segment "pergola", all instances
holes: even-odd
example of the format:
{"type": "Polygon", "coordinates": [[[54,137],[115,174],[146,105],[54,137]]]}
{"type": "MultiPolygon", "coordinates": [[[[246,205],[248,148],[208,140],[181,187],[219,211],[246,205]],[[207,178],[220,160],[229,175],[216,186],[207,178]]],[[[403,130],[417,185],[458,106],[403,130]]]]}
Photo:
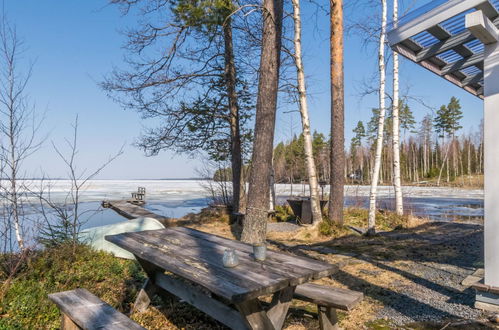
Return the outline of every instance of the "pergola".
{"type": "Polygon", "coordinates": [[[484,100],[484,172],[485,192],[484,209],[485,220],[484,227],[485,253],[484,262],[485,274],[484,283],[476,285],[477,293],[476,307],[499,310],[499,41],[499,0],[436,0],[410,13],[393,23],[388,35],[388,41],[393,50],[474,95],[484,100]]]}

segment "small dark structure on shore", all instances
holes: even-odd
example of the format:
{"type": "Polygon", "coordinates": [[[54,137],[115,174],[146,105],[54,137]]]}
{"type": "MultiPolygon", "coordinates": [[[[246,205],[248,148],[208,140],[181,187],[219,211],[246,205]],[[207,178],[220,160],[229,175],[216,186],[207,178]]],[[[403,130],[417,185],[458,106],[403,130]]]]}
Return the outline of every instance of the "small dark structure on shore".
{"type": "MultiPolygon", "coordinates": [[[[312,219],[311,202],[309,197],[305,197],[303,198],[298,198],[288,199],[287,201],[291,208],[293,213],[301,224],[312,224],[312,219]]],[[[321,200],[320,205],[321,211],[327,206],[328,200],[321,200]]]]}

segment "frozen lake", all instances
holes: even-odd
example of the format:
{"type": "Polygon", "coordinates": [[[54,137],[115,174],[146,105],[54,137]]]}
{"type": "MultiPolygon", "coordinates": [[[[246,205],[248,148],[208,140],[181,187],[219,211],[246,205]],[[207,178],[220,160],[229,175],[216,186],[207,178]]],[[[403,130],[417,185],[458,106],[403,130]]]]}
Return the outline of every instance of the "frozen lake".
{"type": "MultiPolygon", "coordinates": [[[[209,195],[203,185],[203,181],[193,180],[91,180],[81,194],[82,210],[94,210],[86,223],[84,227],[90,227],[109,224],[124,220],[112,210],[100,209],[100,203],[104,200],[113,200],[130,198],[130,193],[136,191],[139,186],[146,188],[146,207],[156,213],[170,217],[180,217],[191,212],[197,212],[202,208],[207,206],[210,201],[209,195]]],[[[483,218],[483,190],[479,190],[439,187],[403,187],[406,211],[435,220],[452,220],[457,218],[472,220],[483,218]]],[[[367,207],[369,190],[369,186],[345,186],[346,206],[367,207]]],[[[305,196],[308,190],[306,185],[297,184],[291,185],[279,184],[275,187],[279,203],[285,203],[285,200],[291,196],[305,196]]],[[[53,200],[57,202],[63,202],[71,183],[65,180],[55,180],[50,183],[50,193],[53,200]]],[[[393,209],[393,202],[394,192],[391,186],[379,186],[378,203],[379,208],[393,209]]],[[[31,187],[36,187],[40,183],[34,182],[31,187]]],[[[323,193],[327,193],[327,187],[323,193]]]]}
{"type": "MultiPolygon", "coordinates": [[[[146,188],[146,207],[155,213],[170,217],[180,217],[191,212],[197,212],[208,205],[210,201],[209,195],[203,186],[206,182],[194,180],[91,180],[81,193],[80,200],[80,214],[84,214],[81,219],[83,223],[82,228],[86,228],[116,223],[126,219],[109,209],[103,209],[99,206],[103,200],[112,200],[127,199],[131,197],[131,192],[135,192],[139,186],[146,188]]],[[[403,187],[406,212],[411,212],[415,215],[437,220],[451,221],[456,219],[469,220],[483,220],[483,190],[477,190],[437,187],[403,187]]],[[[369,186],[345,186],[345,206],[368,207],[369,186]]],[[[33,207],[25,206],[25,211],[28,215],[24,228],[28,237],[39,237],[39,227],[43,224],[36,199],[32,198],[33,207]]],[[[306,196],[308,191],[307,187],[300,184],[291,185],[277,184],[276,189],[278,203],[284,204],[290,196],[306,196]]],[[[64,180],[55,180],[50,183],[50,194],[52,202],[63,203],[71,186],[69,182],[64,180]]],[[[378,208],[393,209],[393,200],[394,194],[393,187],[380,186],[378,197],[378,208]]],[[[40,181],[29,181],[31,191],[37,191],[40,185],[40,181]]],[[[328,192],[326,188],[324,193],[328,192]]]]}

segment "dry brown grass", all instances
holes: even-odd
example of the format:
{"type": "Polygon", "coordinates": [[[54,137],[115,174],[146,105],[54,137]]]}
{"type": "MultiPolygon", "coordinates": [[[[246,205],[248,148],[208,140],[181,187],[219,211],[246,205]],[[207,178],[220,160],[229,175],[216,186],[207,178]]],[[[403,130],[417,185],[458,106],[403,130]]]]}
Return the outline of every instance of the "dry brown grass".
{"type": "MultiPolygon", "coordinates": [[[[316,283],[362,291],[366,298],[351,312],[339,312],[340,326],[345,329],[395,329],[401,327],[396,327],[388,320],[379,318],[378,313],[387,303],[393,303],[393,296],[404,295],[403,289],[414,284],[413,279],[404,276],[404,271],[411,267],[414,250],[423,251],[434,249],[426,241],[419,239],[417,235],[425,236],[435,228],[425,219],[409,216],[400,217],[390,212],[379,212],[377,216],[378,230],[409,235],[402,240],[390,239],[382,235],[364,237],[356,234],[346,226],[366,227],[367,210],[350,208],[345,211],[345,226],[333,226],[330,235],[319,235],[315,229],[306,227],[296,232],[272,232],[268,234],[271,249],[281,249],[340,265],[340,271],[331,278],[321,279],[316,283]]],[[[216,329],[220,325],[190,306],[173,301],[169,301],[156,308],[150,308],[146,313],[132,317],[148,328],[153,329],[165,328],[170,329],[216,329]]],[[[237,239],[237,233],[242,229],[234,225],[229,227],[227,215],[220,211],[206,210],[200,214],[187,216],[177,221],[177,225],[183,225],[231,239],[237,239]]],[[[300,301],[293,301],[285,326],[286,330],[318,329],[317,310],[315,305],[300,301]]],[[[455,250],[439,247],[439,252],[435,260],[442,260],[449,257],[455,257],[455,250]]],[[[428,324],[416,324],[404,328],[411,329],[425,329],[428,324]]],[[[430,327],[438,329],[446,325],[437,322],[430,327]]],[[[279,215],[285,218],[285,213],[279,215]]]]}

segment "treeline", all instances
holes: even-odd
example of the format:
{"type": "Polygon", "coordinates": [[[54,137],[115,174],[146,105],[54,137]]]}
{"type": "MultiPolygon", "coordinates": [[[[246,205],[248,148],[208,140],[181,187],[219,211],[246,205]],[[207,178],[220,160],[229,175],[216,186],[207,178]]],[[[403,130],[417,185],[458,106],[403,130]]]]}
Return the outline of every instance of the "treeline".
{"type": "MultiPolygon", "coordinates": [[[[439,182],[450,182],[463,175],[478,175],[483,174],[483,124],[470,133],[462,132],[461,120],[462,116],[461,106],[458,99],[452,97],[448,105],[442,105],[435,115],[427,114],[419,123],[415,120],[409,105],[401,103],[400,114],[401,138],[400,136],[401,178],[405,184],[429,180],[435,180],[439,182]]],[[[372,109],[373,115],[367,124],[359,120],[353,131],[354,135],[346,152],[345,175],[347,182],[365,184],[370,182],[374,159],[377,117],[380,112],[376,109],[372,109]]],[[[298,135],[289,141],[279,143],[274,150],[274,167],[275,181],[283,183],[306,181],[307,176],[304,162],[303,135],[298,135]]],[[[391,114],[389,114],[386,121],[380,176],[380,183],[389,184],[393,181],[393,150],[391,122],[391,114]]],[[[313,148],[319,179],[325,181],[329,181],[329,157],[328,140],[322,133],[313,132],[313,148]]]]}

